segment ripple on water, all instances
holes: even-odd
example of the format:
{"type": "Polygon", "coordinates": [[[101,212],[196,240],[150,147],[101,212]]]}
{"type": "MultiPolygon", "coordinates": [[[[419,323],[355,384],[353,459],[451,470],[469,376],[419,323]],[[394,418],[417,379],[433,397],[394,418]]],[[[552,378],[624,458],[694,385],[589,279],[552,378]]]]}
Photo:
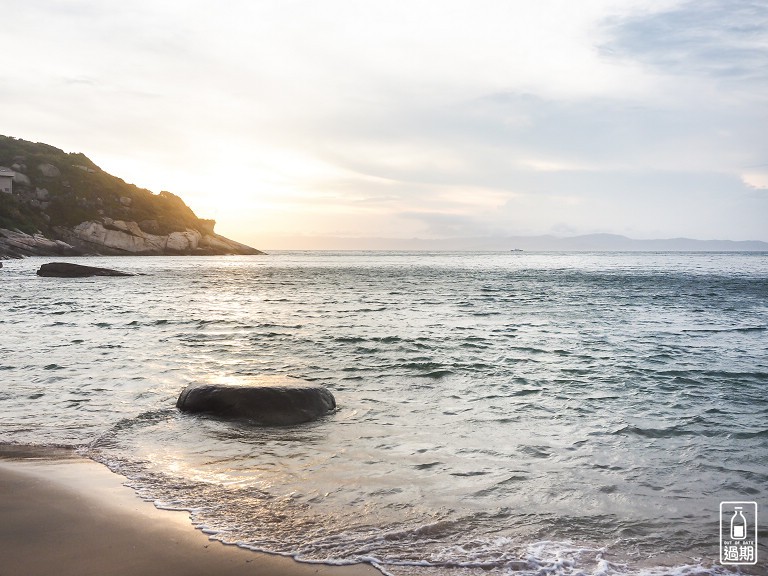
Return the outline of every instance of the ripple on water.
{"type": "Polygon", "coordinates": [[[709,559],[712,545],[702,540],[725,492],[759,500],[768,484],[765,464],[768,367],[766,290],[768,263],[745,255],[383,254],[280,254],[264,259],[137,259],[116,261],[115,266],[147,271],[131,285],[98,283],[40,285],[33,277],[0,293],[4,325],[13,326],[3,340],[0,442],[87,445],[87,453],[125,475],[141,494],[166,506],[193,510],[194,521],[222,540],[314,560],[372,560],[397,575],[456,574],[642,574],[633,561],[650,561],[660,550],[709,559]],[[323,383],[333,390],[342,409],[326,419],[295,429],[259,429],[178,413],[173,406],[179,391],[190,381],[258,373],[285,373],[323,383]]]}

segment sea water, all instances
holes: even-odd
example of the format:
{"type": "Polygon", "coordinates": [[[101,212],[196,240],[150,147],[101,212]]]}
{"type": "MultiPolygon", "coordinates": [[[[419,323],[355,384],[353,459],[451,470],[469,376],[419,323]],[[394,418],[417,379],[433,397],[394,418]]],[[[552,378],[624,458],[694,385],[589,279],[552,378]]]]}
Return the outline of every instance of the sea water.
{"type": "Polygon", "coordinates": [[[84,258],[77,261],[139,274],[123,278],[58,279],[36,277],[42,258],[5,262],[0,278],[0,444],[69,446],[123,474],[140,495],[162,507],[190,510],[195,524],[217,539],[304,560],[334,563],[368,562],[393,575],[556,574],[718,574],[719,501],[756,501],[764,507],[768,488],[768,255],[761,253],[491,253],[281,252],[256,257],[142,258],[84,258]],[[288,427],[261,427],[178,413],[174,401],[187,383],[265,374],[290,375],[322,384],[334,393],[340,410],[314,423],[288,427]]]}

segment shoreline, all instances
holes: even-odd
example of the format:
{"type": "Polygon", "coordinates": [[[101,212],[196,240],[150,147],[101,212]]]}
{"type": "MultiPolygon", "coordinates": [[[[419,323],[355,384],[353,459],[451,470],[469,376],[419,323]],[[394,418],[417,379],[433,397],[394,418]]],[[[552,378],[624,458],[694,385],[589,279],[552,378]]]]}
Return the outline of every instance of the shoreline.
{"type": "Polygon", "coordinates": [[[0,537],[0,576],[46,576],[53,573],[62,576],[210,576],[380,576],[380,572],[368,564],[344,566],[302,563],[287,557],[252,551],[213,540],[192,525],[187,512],[159,510],[152,503],[141,500],[132,489],[123,485],[124,479],[98,463],[65,450],[5,446],[0,449],[0,537]]]}

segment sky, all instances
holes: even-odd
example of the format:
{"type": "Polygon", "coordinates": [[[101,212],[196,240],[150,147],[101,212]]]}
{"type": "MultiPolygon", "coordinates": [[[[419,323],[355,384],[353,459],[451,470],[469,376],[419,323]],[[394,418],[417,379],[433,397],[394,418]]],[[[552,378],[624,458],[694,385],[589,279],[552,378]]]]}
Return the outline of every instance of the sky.
{"type": "Polygon", "coordinates": [[[323,237],[446,238],[613,233],[641,239],[680,237],[768,241],[768,2],[761,0],[415,0],[386,2],[365,0],[130,0],[0,0],[5,17],[2,36],[5,80],[0,83],[0,133],[84,153],[106,171],[154,192],[168,190],[181,196],[200,216],[217,219],[217,232],[260,248],[314,248],[323,237]]]}

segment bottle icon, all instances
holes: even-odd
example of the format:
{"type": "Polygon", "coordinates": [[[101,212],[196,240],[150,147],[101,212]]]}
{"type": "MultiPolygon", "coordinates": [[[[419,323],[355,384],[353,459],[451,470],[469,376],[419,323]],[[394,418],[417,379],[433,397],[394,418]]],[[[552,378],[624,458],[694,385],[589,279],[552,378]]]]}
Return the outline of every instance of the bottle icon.
{"type": "Polygon", "coordinates": [[[734,513],[731,519],[731,532],[730,530],[731,539],[736,540],[742,540],[746,539],[747,525],[746,519],[742,512],[742,507],[735,507],[734,513]]]}

